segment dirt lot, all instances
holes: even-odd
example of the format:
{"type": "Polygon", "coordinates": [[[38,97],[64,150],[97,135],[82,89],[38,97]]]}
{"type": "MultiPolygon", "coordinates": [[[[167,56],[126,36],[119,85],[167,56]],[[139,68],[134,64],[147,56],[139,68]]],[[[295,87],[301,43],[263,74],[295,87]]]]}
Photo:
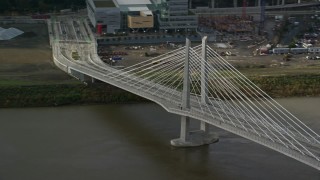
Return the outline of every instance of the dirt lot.
{"type": "Polygon", "coordinates": [[[49,45],[47,28],[45,24],[8,24],[6,25],[0,24],[0,27],[6,28],[13,27],[17,28],[25,32],[24,34],[13,39],[8,41],[0,41],[0,85],[17,84],[42,84],[53,83],[76,82],[75,80],[54,66],[52,59],[52,53],[49,45]]]}
{"type": "MultiPolygon", "coordinates": [[[[9,41],[0,41],[0,85],[16,84],[21,85],[54,83],[52,84],[65,83],[78,83],[78,82],[60,70],[52,63],[51,50],[49,46],[47,28],[45,24],[17,24],[1,25],[0,23],[0,27],[8,28],[9,27],[15,27],[24,31],[24,34],[9,41]]],[[[216,47],[212,42],[208,44],[218,52],[229,51],[235,56],[224,56],[224,58],[237,67],[242,72],[248,75],[260,75],[264,76],[275,75],[298,74],[320,74],[320,60],[306,60],[305,55],[295,55],[288,61],[283,61],[283,55],[254,56],[252,51],[256,48],[250,49],[246,48],[254,42],[235,42],[236,48],[221,49],[216,47]]],[[[123,55],[124,59],[115,64],[118,66],[128,66],[152,58],[144,56],[146,52],[150,51],[150,45],[142,45],[136,49],[130,49],[130,46],[123,45],[121,46],[111,46],[103,47],[102,51],[113,52],[124,52],[129,55],[123,55]]],[[[156,53],[160,54],[168,52],[182,46],[184,44],[175,44],[177,47],[168,47],[164,45],[153,45],[156,53]]],[[[192,45],[198,45],[194,43],[192,45]]]]}
{"type": "MultiPolygon", "coordinates": [[[[224,52],[231,52],[232,56],[223,56],[227,61],[232,64],[245,74],[254,76],[259,75],[265,76],[268,75],[275,75],[298,74],[320,74],[320,60],[307,60],[305,54],[294,55],[288,60],[283,60],[284,55],[268,55],[262,56],[258,55],[254,55],[253,50],[254,52],[255,48],[248,48],[248,45],[252,44],[252,42],[235,42],[236,48],[219,48],[213,43],[207,44],[214,49],[219,53],[224,52]]],[[[121,54],[115,56],[121,56],[124,60],[116,61],[113,65],[118,66],[124,66],[126,67],[149,59],[152,57],[146,57],[145,53],[150,52],[150,48],[156,49],[155,53],[162,54],[173,50],[183,45],[181,44],[176,44],[176,47],[168,47],[164,45],[146,45],[128,46],[124,45],[116,46],[100,46],[100,57],[105,57],[106,60],[110,58],[112,55],[103,56],[102,54],[107,52],[110,53],[117,53],[121,54]],[[126,53],[126,55],[121,55],[122,53],[126,53]]],[[[195,43],[192,45],[197,45],[200,43],[196,44],[195,43]]]]}

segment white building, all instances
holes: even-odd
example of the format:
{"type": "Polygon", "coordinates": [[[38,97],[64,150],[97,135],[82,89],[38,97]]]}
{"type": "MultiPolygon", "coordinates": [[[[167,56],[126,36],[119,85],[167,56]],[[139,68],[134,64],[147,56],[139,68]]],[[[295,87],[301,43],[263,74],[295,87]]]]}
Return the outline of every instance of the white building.
{"type": "Polygon", "coordinates": [[[140,28],[153,28],[154,24],[153,19],[153,14],[149,7],[153,4],[148,0],[87,0],[88,15],[92,25],[96,27],[99,23],[104,26],[104,32],[110,33],[114,33],[121,30],[125,30],[129,28],[135,27],[140,28]]]}
{"type": "Polygon", "coordinates": [[[316,54],[320,53],[320,47],[309,47],[308,50],[309,53],[312,54],[316,54]]]}
{"type": "Polygon", "coordinates": [[[113,33],[118,29],[120,29],[120,21],[121,17],[120,13],[120,9],[116,7],[115,3],[111,0],[87,0],[87,2],[88,16],[93,26],[95,27],[99,24],[105,26],[105,31],[108,33],[113,33]]]}

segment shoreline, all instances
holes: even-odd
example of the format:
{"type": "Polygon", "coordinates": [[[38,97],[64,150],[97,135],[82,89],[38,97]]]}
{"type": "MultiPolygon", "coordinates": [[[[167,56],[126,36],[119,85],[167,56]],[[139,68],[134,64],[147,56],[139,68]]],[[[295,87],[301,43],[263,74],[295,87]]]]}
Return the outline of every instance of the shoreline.
{"type": "MultiPolygon", "coordinates": [[[[52,55],[48,40],[48,27],[44,24],[10,24],[6,26],[20,28],[31,36],[20,36],[8,41],[0,42],[0,62],[2,66],[0,68],[0,108],[29,107],[45,107],[69,105],[120,103],[151,102],[147,100],[120,89],[104,83],[93,84],[86,86],[59,69],[53,62],[52,55]]],[[[304,97],[308,96],[315,97],[320,96],[320,74],[319,72],[320,62],[312,61],[306,61],[301,57],[294,58],[284,66],[280,66],[282,60],[282,56],[266,56],[249,58],[245,57],[240,56],[230,57],[226,57],[235,67],[255,84],[273,98],[290,97],[304,97]],[[271,68],[276,62],[277,66],[271,68]]],[[[136,60],[141,58],[145,51],[131,50],[130,63],[137,63],[136,60]]],[[[130,51],[125,49],[128,46],[124,45],[119,47],[112,47],[117,51],[130,51]]],[[[123,62],[129,63],[129,60],[123,62]]],[[[244,50],[243,48],[238,50],[244,50]]]]}
{"type": "Polygon", "coordinates": [[[39,85],[17,86],[0,86],[0,92],[2,92],[0,96],[0,108],[7,108],[30,107],[49,107],[69,105],[93,104],[112,103],[118,103],[143,102],[147,100],[120,89],[107,84],[102,83],[98,83],[87,86],[83,84],[57,84],[39,85]]]}
{"type": "MultiPolygon", "coordinates": [[[[148,100],[113,86],[105,83],[95,83],[90,85],[66,83],[67,84],[28,85],[4,85],[0,86],[0,108],[38,107],[49,107],[69,105],[98,104],[136,103],[139,102],[149,102],[148,100]]],[[[298,97],[316,97],[320,96],[320,74],[311,74],[309,75],[294,75],[261,77],[256,76],[248,78],[269,95],[273,98],[298,97]]]]}

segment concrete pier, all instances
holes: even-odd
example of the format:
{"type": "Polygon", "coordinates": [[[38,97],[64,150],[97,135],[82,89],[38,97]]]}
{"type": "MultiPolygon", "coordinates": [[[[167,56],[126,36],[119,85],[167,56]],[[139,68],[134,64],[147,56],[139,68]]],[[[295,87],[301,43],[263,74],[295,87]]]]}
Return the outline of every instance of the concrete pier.
{"type": "Polygon", "coordinates": [[[92,77],[82,73],[74,70],[72,69],[68,69],[68,73],[82,82],[86,84],[91,84],[96,82],[96,79],[92,77]]]}
{"type": "Polygon", "coordinates": [[[188,139],[189,140],[185,141],[180,138],[171,140],[171,145],[177,147],[193,147],[205,145],[211,144],[219,141],[219,140],[218,136],[212,133],[204,133],[203,131],[199,130],[198,131],[194,131],[188,132],[188,139]]]}
{"type": "Polygon", "coordinates": [[[215,8],[215,0],[211,0],[211,8],[215,8]]]}

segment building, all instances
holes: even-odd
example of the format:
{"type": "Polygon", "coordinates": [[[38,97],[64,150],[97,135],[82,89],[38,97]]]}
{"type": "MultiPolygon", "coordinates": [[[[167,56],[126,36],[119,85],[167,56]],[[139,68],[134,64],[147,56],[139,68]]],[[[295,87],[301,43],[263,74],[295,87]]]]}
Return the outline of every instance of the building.
{"type": "Polygon", "coordinates": [[[129,30],[134,31],[143,30],[144,32],[150,29],[159,30],[166,32],[185,32],[196,31],[198,19],[196,15],[189,11],[188,6],[188,0],[87,0],[88,16],[93,26],[101,29],[102,25],[105,33],[110,33],[125,32],[129,30]]]}
{"type": "Polygon", "coordinates": [[[91,22],[94,27],[103,26],[103,32],[110,33],[114,33],[126,31],[131,28],[134,31],[141,29],[147,29],[154,28],[154,18],[153,13],[151,9],[153,8],[153,4],[148,0],[87,0],[88,15],[91,22]]]}
{"type": "Polygon", "coordinates": [[[198,19],[196,15],[190,11],[189,12],[188,4],[188,0],[153,0],[154,5],[155,4],[157,12],[158,27],[160,30],[167,31],[196,31],[198,24],[198,19]]]}
{"type": "Polygon", "coordinates": [[[121,23],[121,17],[120,10],[115,4],[112,0],[86,0],[87,4],[88,16],[91,22],[91,23],[94,27],[103,26],[103,31],[107,33],[113,33],[120,29],[121,23]]]}
{"type": "MultiPolygon", "coordinates": [[[[204,7],[205,6],[209,6],[212,8],[222,8],[235,7],[239,7],[243,6],[243,1],[241,0],[228,0],[230,1],[222,0],[191,0],[194,2],[192,2],[194,7],[200,6],[204,7]]],[[[289,4],[295,4],[310,3],[319,1],[317,0],[263,0],[265,1],[265,5],[270,6],[281,6],[289,4]]],[[[261,6],[261,0],[247,0],[247,6],[250,7],[257,6],[261,6]]]]}
{"type": "Polygon", "coordinates": [[[136,31],[141,29],[144,30],[150,29],[154,28],[154,18],[152,10],[153,9],[153,5],[151,1],[149,0],[114,0],[115,3],[119,9],[120,9],[122,18],[121,19],[121,27],[120,31],[125,31],[129,30],[136,31]]]}

